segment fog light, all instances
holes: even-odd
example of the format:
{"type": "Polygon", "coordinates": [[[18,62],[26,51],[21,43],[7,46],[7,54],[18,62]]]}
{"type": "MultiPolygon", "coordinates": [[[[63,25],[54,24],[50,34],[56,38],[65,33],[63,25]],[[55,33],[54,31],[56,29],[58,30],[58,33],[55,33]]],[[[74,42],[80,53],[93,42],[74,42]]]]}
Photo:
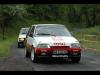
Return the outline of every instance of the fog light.
{"type": "Polygon", "coordinates": [[[77,55],[79,53],[73,53],[73,55],[77,55]]]}
{"type": "Polygon", "coordinates": [[[46,55],[46,53],[41,53],[41,55],[46,55]]]}
{"type": "Polygon", "coordinates": [[[41,52],[47,52],[47,50],[41,50],[41,52]]]}

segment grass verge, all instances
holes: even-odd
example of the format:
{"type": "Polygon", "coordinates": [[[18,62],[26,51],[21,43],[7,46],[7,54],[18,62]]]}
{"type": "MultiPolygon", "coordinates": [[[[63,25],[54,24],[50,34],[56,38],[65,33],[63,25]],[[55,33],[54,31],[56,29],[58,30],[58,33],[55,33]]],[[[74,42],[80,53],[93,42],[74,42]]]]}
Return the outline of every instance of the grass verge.
{"type": "Polygon", "coordinates": [[[90,48],[94,50],[95,51],[99,51],[100,53],[100,43],[98,42],[92,42],[83,40],[82,42],[81,40],[81,45],[85,48],[90,48]]]}
{"type": "Polygon", "coordinates": [[[11,50],[11,46],[16,40],[16,36],[12,36],[14,37],[9,37],[9,38],[3,41],[3,39],[0,43],[0,57],[5,57],[9,56],[11,50]]]}
{"type": "Polygon", "coordinates": [[[100,36],[100,31],[99,33],[100,27],[100,26],[98,26],[91,28],[87,28],[82,30],[78,32],[75,32],[75,36],[80,42],[82,47],[89,49],[90,48],[94,50],[95,51],[100,52],[100,37],[90,36],[85,36],[88,35],[93,35],[100,36]]]}

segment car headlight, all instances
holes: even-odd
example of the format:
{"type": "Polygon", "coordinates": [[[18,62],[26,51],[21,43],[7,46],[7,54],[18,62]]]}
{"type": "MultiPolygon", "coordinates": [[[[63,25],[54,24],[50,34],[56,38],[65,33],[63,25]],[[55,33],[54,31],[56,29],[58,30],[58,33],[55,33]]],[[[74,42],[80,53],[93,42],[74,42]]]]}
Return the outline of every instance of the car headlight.
{"type": "Polygon", "coordinates": [[[50,48],[50,45],[48,44],[38,44],[38,46],[36,47],[41,48],[50,48]]]}
{"type": "Polygon", "coordinates": [[[80,48],[80,44],[78,43],[72,43],[71,46],[73,48],[80,48]]]}
{"type": "Polygon", "coordinates": [[[23,38],[19,38],[20,41],[23,41],[25,39],[23,38]]]}

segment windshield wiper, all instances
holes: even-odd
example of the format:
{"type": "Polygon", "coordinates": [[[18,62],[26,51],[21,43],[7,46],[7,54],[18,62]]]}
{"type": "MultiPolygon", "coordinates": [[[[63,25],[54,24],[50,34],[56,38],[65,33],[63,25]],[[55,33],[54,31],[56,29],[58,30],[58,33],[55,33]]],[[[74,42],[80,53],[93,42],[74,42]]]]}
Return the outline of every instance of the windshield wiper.
{"type": "Polygon", "coordinates": [[[36,35],[47,35],[54,36],[56,35],[44,33],[39,33],[36,35]]]}

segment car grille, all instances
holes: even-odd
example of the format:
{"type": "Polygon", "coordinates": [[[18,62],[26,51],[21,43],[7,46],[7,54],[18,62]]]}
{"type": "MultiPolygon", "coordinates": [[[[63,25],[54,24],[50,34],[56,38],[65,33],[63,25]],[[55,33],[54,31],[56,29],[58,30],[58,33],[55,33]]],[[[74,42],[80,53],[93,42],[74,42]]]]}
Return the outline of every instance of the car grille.
{"type": "Polygon", "coordinates": [[[51,46],[52,52],[52,54],[67,54],[68,53],[67,48],[68,50],[69,46],[51,46]]]}
{"type": "Polygon", "coordinates": [[[51,46],[51,49],[54,50],[65,50],[69,48],[69,46],[51,46]]]}

